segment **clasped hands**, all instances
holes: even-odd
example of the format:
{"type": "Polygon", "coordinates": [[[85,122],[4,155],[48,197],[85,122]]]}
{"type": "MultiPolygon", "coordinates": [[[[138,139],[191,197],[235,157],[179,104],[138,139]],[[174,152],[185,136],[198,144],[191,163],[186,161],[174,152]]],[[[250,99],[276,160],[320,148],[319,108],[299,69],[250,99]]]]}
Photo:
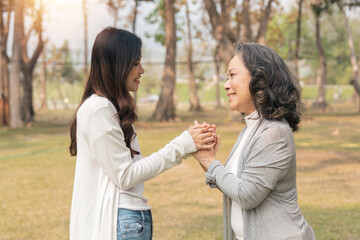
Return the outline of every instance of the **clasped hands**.
{"type": "Polygon", "coordinates": [[[193,153],[193,155],[198,161],[202,168],[207,171],[211,163],[215,160],[215,156],[217,152],[220,145],[220,136],[216,134],[216,125],[212,124],[204,123],[200,124],[196,121],[194,121],[194,125],[189,127],[188,131],[192,137],[196,146],[197,152],[193,153]]]}

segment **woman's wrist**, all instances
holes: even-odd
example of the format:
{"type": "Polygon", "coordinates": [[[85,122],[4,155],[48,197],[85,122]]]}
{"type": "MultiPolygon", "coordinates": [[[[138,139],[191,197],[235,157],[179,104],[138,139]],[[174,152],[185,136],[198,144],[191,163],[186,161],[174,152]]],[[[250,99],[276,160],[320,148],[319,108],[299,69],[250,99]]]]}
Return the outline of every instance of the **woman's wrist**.
{"type": "Polygon", "coordinates": [[[200,163],[205,172],[207,172],[209,168],[212,163],[212,162],[216,160],[215,158],[209,158],[204,160],[200,163]]]}

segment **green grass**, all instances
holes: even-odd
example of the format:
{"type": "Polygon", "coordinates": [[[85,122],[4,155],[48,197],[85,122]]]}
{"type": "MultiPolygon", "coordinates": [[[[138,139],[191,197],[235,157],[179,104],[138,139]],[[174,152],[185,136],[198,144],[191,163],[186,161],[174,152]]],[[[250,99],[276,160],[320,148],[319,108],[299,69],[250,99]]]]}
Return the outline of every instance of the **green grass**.
{"type": "MultiPolygon", "coordinates": [[[[73,84],[65,82],[61,83],[57,82],[49,81],[47,89],[47,98],[52,104],[54,101],[63,102],[65,98],[68,98],[70,104],[77,104],[81,99],[83,88],[84,87],[82,82],[77,82],[73,84]]],[[[350,85],[331,85],[326,87],[326,99],[329,103],[344,102],[352,99],[354,92],[354,88],[350,85]],[[341,92],[338,99],[334,99],[334,94],[341,92]]],[[[201,102],[216,102],[216,87],[211,83],[201,82],[197,84],[199,97],[201,102]]],[[[189,101],[189,87],[187,83],[176,83],[176,90],[178,101],[186,103],[189,101]]],[[[318,90],[316,86],[312,85],[306,85],[302,91],[302,97],[305,102],[313,101],[317,98],[318,90]]],[[[147,92],[145,85],[141,85],[137,94],[138,99],[146,97],[150,94],[159,95],[160,87],[159,83],[155,82],[147,92]]],[[[34,102],[39,105],[41,93],[41,85],[37,85],[34,89],[34,102]]],[[[227,98],[226,93],[223,88],[224,82],[220,82],[219,89],[221,101],[227,102],[227,98]]],[[[142,84],[146,84],[145,81],[151,81],[145,78],[142,84]]]]}
{"type": "MultiPolygon", "coordinates": [[[[46,239],[68,239],[69,222],[75,159],[68,156],[67,147],[69,142],[67,123],[73,111],[61,111],[37,112],[36,121],[32,129],[0,129],[0,240],[27,239],[33,240],[46,239]]],[[[298,170],[297,175],[299,202],[303,214],[315,231],[318,240],[360,240],[360,144],[360,115],[355,113],[356,107],[350,104],[340,105],[334,104],[335,111],[324,114],[309,111],[305,115],[300,132],[295,134],[298,170]]],[[[203,171],[192,157],[181,164],[145,184],[145,195],[152,207],[154,222],[154,238],[158,240],[185,240],[222,239],[222,196],[220,192],[206,186],[203,171]]],[[[179,109],[182,122],[160,123],[144,121],[151,115],[151,108],[139,108],[140,121],[136,125],[139,140],[143,156],[148,155],[157,150],[188,127],[194,119],[216,123],[222,139],[222,144],[217,157],[224,163],[238,135],[244,126],[242,123],[229,121],[227,108],[215,111],[212,106],[204,104],[206,111],[201,113],[189,113],[179,109]]]]}

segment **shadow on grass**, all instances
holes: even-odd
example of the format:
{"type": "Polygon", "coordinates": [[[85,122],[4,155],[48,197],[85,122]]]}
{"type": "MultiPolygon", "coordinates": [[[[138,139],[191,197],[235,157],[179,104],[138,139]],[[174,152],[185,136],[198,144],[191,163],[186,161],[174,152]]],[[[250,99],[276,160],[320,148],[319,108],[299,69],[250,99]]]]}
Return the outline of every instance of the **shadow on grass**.
{"type": "Polygon", "coordinates": [[[183,236],[181,239],[188,240],[199,239],[218,240],[222,240],[223,238],[223,220],[222,216],[205,214],[204,215],[195,217],[188,225],[184,227],[183,236]]]}
{"type": "Polygon", "coordinates": [[[318,240],[360,240],[360,230],[359,226],[360,218],[360,206],[351,208],[320,208],[308,207],[301,207],[302,212],[306,219],[315,231],[316,236],[318,240]]]}
{"type": "Polygon", "coordinates": [[[315,165],[307,166],[299,166],[297,167],[298,171],[303,172],[314,172],[325,168],[328,167],[336,165],[340,165],[356,163],[360,163],[360,157],[356,156],[355,156],[349,152],[347,153],[344,153],[346,152],[340,154],[343,156],[335,158],[331,158],[327,160],[324,160],[315,165]]]}

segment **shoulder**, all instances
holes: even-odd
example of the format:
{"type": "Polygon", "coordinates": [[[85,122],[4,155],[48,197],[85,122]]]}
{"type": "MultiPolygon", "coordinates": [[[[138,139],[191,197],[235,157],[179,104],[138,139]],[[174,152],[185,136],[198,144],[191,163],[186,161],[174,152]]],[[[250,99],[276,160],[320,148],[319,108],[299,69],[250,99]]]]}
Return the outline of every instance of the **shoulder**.
{"type": "Polygon", "coordinates": [[[114,106],[107,98],[98,96],[94,94],[85,100],[79,109],[77,113],[77,122],[85,127],[95,125],[99,128],[103,127],[103,125],[119,125],[119,120],[116,109],[114,106]]]}
{"type": "Polygon", "coordinates": [[[277,140],[286,140],[293,137],[292,131],[289,125],[286,121],[286,120],[281,121],[273,120],[269,120],[263,119],[259,127],[259,129],[258,133],[261,140],[267,141],[272,140],[272,141],[277,140]]]}
{"type": "Polygon", "coordinates": [[[95,94],[94,94],[89,97],[89,98],[85,100],[81,106],[78,111],[78,115],[95,115],[99,112],[108,112],[114,114],[118,113],[117,112],[115,106],[106,98],[105,97],[101,97],[95,94]]]}

